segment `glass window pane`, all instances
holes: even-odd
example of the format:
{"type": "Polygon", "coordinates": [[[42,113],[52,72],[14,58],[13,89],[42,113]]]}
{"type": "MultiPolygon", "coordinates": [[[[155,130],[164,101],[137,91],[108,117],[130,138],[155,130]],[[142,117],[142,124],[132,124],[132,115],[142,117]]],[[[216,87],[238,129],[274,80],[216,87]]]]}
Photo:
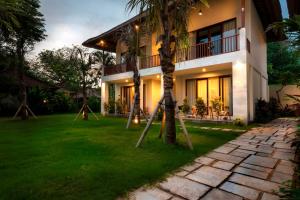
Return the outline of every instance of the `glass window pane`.
{"type": "Polygon", "coordinates": [[[225,77],[227,78],[223,78],[222,85],[222,95],[223,105],[224,111],[228,112],[227,111],[231,114],[232,114],[232,90],[231,81],[231,77],[225,77]]]}
{"type": "Polygon", "coordinates": [[[187,88],[186,86],[187,92],[187,97],[186,97],[188,102],[190,106],[194,106],[195,105],[196,97],[196,80],[187,80],[187,88]]]}
{"type": "Polygon", "coordinates": [[[209,78],[208,81],[208,86],[209,106],[211,106],[211,101],[216,98],[219,98],[219,79],[218,77],[216,78],[209,78]]]}
{"type": "Polygon", "coordinates": [[[202,98],[206,105],[207,103],[207,80],[198,80],[197,83],[197,98],[202,98]]]}

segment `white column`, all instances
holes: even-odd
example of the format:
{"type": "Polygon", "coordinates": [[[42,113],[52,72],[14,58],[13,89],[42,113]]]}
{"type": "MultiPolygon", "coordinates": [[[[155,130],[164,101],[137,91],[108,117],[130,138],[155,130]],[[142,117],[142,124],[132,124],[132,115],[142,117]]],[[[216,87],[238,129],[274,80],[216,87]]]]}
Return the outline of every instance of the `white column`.
{"type": "Polygon", "coordinates": [[[108,103],[108,99],[109,95],[108,90],[108,83],[102,82],[101,87],[101,114],[103,114],[104,116],[105,112],[104,107],[104,103],[108,103]]]}
{"type": "MultiPolygon", "coordinates": [[[[115,91],[115,102],[117,102],[120,98],[121,100],[121,95],[120,97],[121,93],[121,89],[120,85],[115,83],[114,85],[115,91]]],[[[115,107],[115,114],[117,114],[116,104],[115,107]]]]}
{"type": "Polygon", "coordinates": [[[248,93],[248,69],[246,55],[247,57],[246,42],[246,33],[245,28],[241,28],[240,31],[240,51],[241,57],[240,55],[239,59],[232,63],[232,67],[233,95],[233,117],[242,119],[245,123],[248,123],[249,118],[248,111],[249,113],[248,102],[249,104],[248,99],[249,98],[248,93]]]}
{"type": "Polygon", "coordinates": [[[163,73],[161,73],[160,75],[161,79],[161,83],[160,81],[161,87],[161,97],[164,93],[164,86],[163,73]]]}

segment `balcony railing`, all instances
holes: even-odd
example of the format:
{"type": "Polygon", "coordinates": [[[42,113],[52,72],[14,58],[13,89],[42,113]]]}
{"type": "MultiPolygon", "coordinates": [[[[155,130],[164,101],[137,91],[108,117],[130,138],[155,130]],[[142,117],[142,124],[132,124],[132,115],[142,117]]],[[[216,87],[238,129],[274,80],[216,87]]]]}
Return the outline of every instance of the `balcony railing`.
{"type": "Polygon", "coordinates": [[[134,67],[137,64],[133,63],[121,63],[123,64],[118,64],[114,65],[104,66],[104,76],[106,76],[116,74],[132,71],[133,71],[134,67]]]}
{"type": "MultiPolygon", "coordinates": [[[[190,60],[212,56],[237,51],[239,50],[239,35],[235,35],[233,36],[227,37],[217,40],[212,41],[205,43],[201,43],[191,47],[177,50],[175,57],[175,61],[176,63],[190,60]]],[[[160,59],[159,55],[152,55],[154,56],[145,57],[141,59],[141,69],[149,68],[153,67],[160,66],[160,59]]]]}
{"type": "MultiPolygon", "coordinates": [[[[205,43],[201,43],[191,47],[177,50],[175,57],[175,61],[176,63],[195,59],[207,57],[222,54],[233,52],[239,50],[239,35],[235,35],[233,36],[227,37],[212,41],[205,43]]],[[[128,64],[124,63],[124,64],[113,65],[104,67],[104,76],[132,71],[136,63],[128,64]]],[[[156,67],[161,65],[159,55],[153,55],[146,57],[142,57],[140,61],[140,69],[144,69],[149,68],[156,67]]]]}

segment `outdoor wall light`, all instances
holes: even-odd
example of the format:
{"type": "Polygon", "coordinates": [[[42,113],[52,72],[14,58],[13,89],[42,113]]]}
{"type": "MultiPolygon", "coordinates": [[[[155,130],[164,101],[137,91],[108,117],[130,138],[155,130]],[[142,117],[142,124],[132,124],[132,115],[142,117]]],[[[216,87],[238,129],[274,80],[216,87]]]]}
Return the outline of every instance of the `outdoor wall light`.
{"type": "Polygon", "coordinates": [[[137,25],[135,25],[136,32],[137,31],[139,30],[139,26],[137,25]]]}
{"type": "Polygon", "coordinates": [[[130,81],[126,80],[124,81],[127,83],[130,81]]]}
{"type": "Polygon", "coordinates": [[[159,79],[160,77],[160,75],[157,75],[156,78],[159,79]]]}
{"type": "Polygon", "coordinates": [[[203,67],[202,72],[206,72],[206,68],[204,68],[203,67]]]}
{"type": "Polygon", "coordinates": [[[203,14],[201,8],[198,13],[199,16],[202,16],[203,14]]]}
{"type": "Polygon", "coordinates": [[[138,124],[138,118],[139,117],[135,116],[134,121],[135,124],[138,124]]]}

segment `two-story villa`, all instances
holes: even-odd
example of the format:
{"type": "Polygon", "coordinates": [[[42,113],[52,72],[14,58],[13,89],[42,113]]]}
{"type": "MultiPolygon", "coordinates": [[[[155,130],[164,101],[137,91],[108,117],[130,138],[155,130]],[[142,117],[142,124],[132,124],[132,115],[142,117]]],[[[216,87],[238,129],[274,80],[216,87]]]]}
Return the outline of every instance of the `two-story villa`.
{"type": "MultiPolygon", "coordinates": [[[[270,23],[282,20],[281,10],[279,0],[209,0],[210,8],[203,6],[191,8],[188,24],[190,47],[178,51],[176,57],[176,66],[174,76],[174,93],[180,106],[186,98],[191,106],[195,105],[196,98],[201,97],[209,108],[212,99],[220,97],[223,103],[222,109],[227,109],[234,118],[241,118],[247,122],[253,120],[256,100],[260,98],[268,100],[267,48],[268,41],[281,39],[272,32],[265,33],[265,29],[270,23]]],[[[116,53],[116,66],[104,66],[104,75],[102,79],[102,112],[104,103],[108,102],[109,90],[114,87],[116,101],[119,97],[127,103],[129,108],[132,101],[134,92],[132,79],[133,75],[132,66],[126,66],[123,56],[126,51],[126,46],[120,42],[118,35],[121,29],[125,26],[138,24],[142,16],[137,16],[98,36],[85,41],[83,45],[89,47],[116,53]]],[[[138,63],[141,80],[141,104],[144,110],[151,112],[161,97],[162,91],[162,75],[158,51],[159,46],[156,42],[157,35],[156,32],[140,36],[140,47],[144,55],[138,63]]]]}

